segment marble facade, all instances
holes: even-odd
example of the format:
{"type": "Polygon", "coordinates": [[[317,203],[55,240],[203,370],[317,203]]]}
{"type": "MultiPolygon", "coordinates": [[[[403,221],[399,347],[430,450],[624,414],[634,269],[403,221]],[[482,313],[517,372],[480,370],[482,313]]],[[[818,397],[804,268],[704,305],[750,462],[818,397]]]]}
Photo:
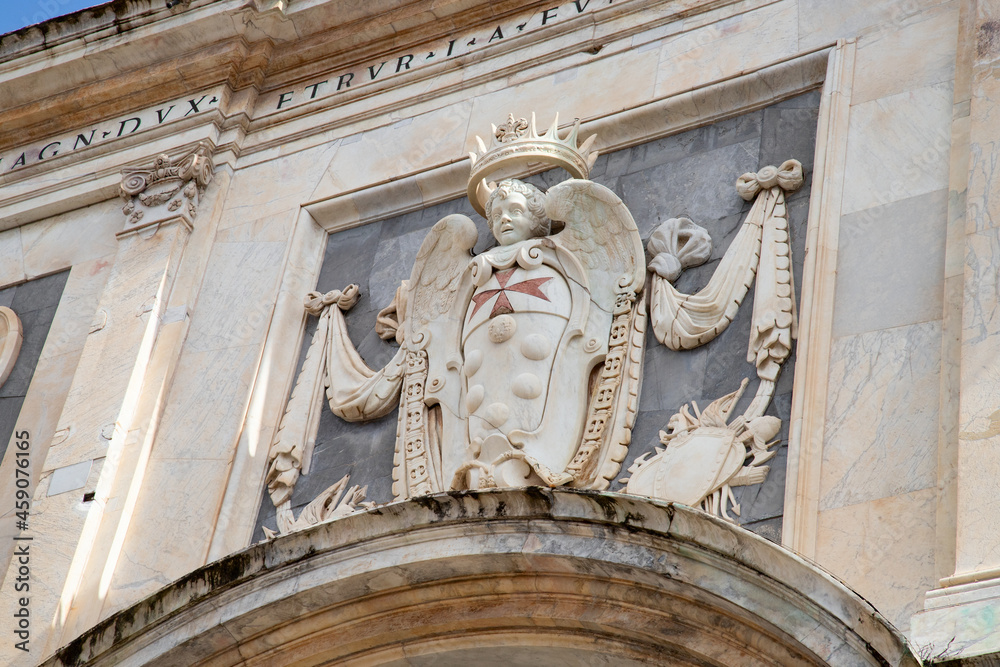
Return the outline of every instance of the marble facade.
{"type": "MultiPolygon", "coordinates": [[[[800,570],[812,561],[854,590],[907,638],[870,628],[896,665],[912,654],[931,662],[986,660],[1000,652],[998,532],[991,514],[997,492],[995,307],[998,248],[992,175],[1000,13],[986,0],[722,0],[588,0],[557,2],[221,0],[106,4],[0,37],[0,306],[10,306],[25,324],[22,351],[0,396],[0,661],[11,665],[73,664],[72,641],[85,636],[96,664],[116,664],[113,651],[132,651],[135,665],[182,635],[199,657],[236,650],[207,631],[212,625],[265,622],[268,607],[227,598],[218,617],[198,612],[167,632],[154,608],[157,595],[177,596],[185,579],[211,563],[273,558],[259,543],[275,514],[264,487],[267,459],[313,325],[302,309],[303,295],[367,277],[367,290],[346,324],[365,361],[380,366],[395,352],[371,327],[409,269],[426,229],[447,212],[472,212],[464,196],[474,138],[509,114],[582,119],[582,136],[596,133],[601,157],[591,177],[623,197],[644,240],[660,221],[685,214],[725,239],[748,209],[732,189],[738,175],[794,157],[804,163],[807,184],[788,199],[799,324],[797,345],[771,405],[782,420],[781,443],[766,484],[741,490],[741,523],[787,551],[727,526],[712,540],[734,540],[761,557],[760,572],[800,572],[801,596],[781,594],[781,604],[863,604],[824,578],[824,599],[800,570]],[[212,179],[174,175],[180,188],[195,183],[183,209],[119,197],[124,174],[153,170],[161,154],[176,164],[201,147],[212,179]],[[16,537],[30,537],[30,651],[19,650],[12,620],[20,607],[16,537]],[[140,608],[153,625],[129,626],[143,637],[124,649],[100,634],[140,608]],[[28,529],[19,529],[15,501],[19,469],[31,483],[28,529]]],[[[681,403],[716,399],[747,374],[717,350],[745,351],[749,301],[726,337],[684,357],[649,342],[629,464],[651,446],[681,403]]],[[[348,471],[376,502],[389,501],[394,417],[346,429],[324,406],[312,469],[295,489],[296,511],[348,471]]],[[[854,664],[818,639],[807,646],[823,664],[854,664]]],[[[681,275],[688,291],[706,282],[725,243],[707,265],[681,275]]],[[[625,655],[602,620],[600,657],[625,655]]],[[[302,549],[311,537],[280,537],[274,549],[302,549]]],[[[266,591],[277,600],[295,578],[276,577],[266,591]]],[[[316,611],[307,597],[289,599],[287,611],[316,611]]],[[[337,541],[335,522],[307,534],[337,541]]],[[[265,630],[255,625],[235,631],[236,644],[265,630]]],[[[423,526],[415,506],[389,506],[423,526]]],[[[378,640],[385,663],[404,659],[378,640]]],[[[358,515],[350,530],[379,532],[358,515]]],[[[553,537],[550,552],[576,548],[553,537]]],[[[649,534],[671,532],[650,518],[649,534]]]]}

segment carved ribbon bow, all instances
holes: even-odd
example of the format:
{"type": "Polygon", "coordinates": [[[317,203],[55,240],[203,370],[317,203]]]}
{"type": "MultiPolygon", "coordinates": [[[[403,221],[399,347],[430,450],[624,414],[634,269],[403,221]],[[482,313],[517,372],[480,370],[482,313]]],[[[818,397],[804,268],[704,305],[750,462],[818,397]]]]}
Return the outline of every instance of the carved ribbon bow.
{"type": "Polygon", "coordinates": [[[803,182],[802,164],[793,158],[782,163],[780,167],[766,166],[756,173],[746,173],[739,177],[736,186],[739,194],[745,201],[750,201],[762,190],[771,188],[777,185],[787,192],[792,192],[799,188],[803,182]]]}
{"type": "Polygon", "coordinates": [[[343,311],[348,311],[356,304],[360,296],[360,290],[358,284],[350,284],[343,291],[339,290],[333,290],[324,294],[319,292],[312,291],[307,294],[304,300],[304,306],[308,313],[318,316],[329,306],[336,304],[343,311]]]}

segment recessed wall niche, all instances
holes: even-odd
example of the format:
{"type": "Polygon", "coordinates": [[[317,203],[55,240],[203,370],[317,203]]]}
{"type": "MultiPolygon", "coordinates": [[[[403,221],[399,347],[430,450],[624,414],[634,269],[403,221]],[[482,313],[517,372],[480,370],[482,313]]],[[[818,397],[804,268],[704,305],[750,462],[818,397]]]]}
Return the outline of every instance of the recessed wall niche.
{"type": "MultiPolygon", "coordinates": [[[[799,299],[820,95],[817,90],[744,115],[598,157],[590,178],[614,191],[630,209],[644,242],[660,223],[672,217],[687,217],[707,229],[714,243],[709,262],[684,272],[674,285],[682,292],[693,293],[707,283],[751,207],[738,195],[734,184],[740,175],[793,158],[802,162],[806,181],[787,201],[796,295],[799,299]]],[[[444,216],[457,212],[470,216],[480,228],[476,254],[496,244],[484,221],[463,196],[445,203],[330,235],[316,291],[325,292],[358,282],[362,297],[346,315],[350,337],[368,366],[380,369],[396,353],[397,345],[381,340],[373,329],[377,313],[391,302],[400,281],[408,278],[418,250],[429,229],[444,216]]],[[[731,325],[713,341],[692,351],[676,352],[665,348],[648,332],[640,400],[628,456],[618,477],[625,478],[633,461],[659,443],[659,432],[683,405],[695,401],[700,408],[738,388],[743,377],[751,380],[737,410],[743,410],[752,398],[758,382],[754,365],[746,361],[753,298],[752,289],[731,325]]],[[[309,473],[298,478],[290,505],[295,515],[325,489],[348,473],[352,484],[367,486],[367,499],[377,503],[391,502],[393,456],[397,423],[396,410],[381,419],[363,423],[346,423],[323,406],[309,473]]],[[[764,484],[734,488],[741,525],[773,541],[780,542],[783,508],[788,431],[795,352],[784,365],[768,414],[782,419],[776,456],[769,462],[771,470],[764,484]]],[[[276,531],[275,510],[265,488],[253,541],[263,539],[263,526],[276,531]]],[[[562,170],[554,170],[525,179],[544,189],[568,177],[562,170]]],[[[301,365],[317,322],[309,317],[299,361],[301,365]]],[[[609,490],[621,492],[625,486],[616,480],[609,490]]]]}

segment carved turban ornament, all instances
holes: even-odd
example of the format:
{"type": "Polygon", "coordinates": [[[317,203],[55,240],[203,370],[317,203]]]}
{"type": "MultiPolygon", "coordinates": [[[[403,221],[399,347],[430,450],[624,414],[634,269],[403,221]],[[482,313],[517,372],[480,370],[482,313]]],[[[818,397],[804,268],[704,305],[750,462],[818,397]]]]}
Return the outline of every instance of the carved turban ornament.
{"type": "Polygon", "coordinates": [[[712,249],[711,238],[705,229],[687,218],[671,218],[659,226],[650,236],[647,247],[652,257],[648,268],[663,278],[672,282],[678,278],[684,269],[700,265],[709,259],[712,249]]]}
{"type": "Polygon", "coordinates": [[[743,199],[749,201],[755,197],[758,192],[778,186],[787,192],[792,192],[798,189],[803,184],[803,172],[801,163],[793,158],[782,163],[780,167],[768,166],[761,169],[756,173],[746,173],[739,177],[736,185],[738,192],[743,199]]]}

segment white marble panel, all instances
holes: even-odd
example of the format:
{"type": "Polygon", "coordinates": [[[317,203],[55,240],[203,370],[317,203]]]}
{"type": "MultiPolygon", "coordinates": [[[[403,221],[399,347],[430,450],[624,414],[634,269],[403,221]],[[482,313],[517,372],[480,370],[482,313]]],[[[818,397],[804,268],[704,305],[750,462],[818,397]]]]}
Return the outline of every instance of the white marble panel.
{"type": "Polygon", "coordinates": [[[948,187],[948,178],[952,107],[952,82],[946,82],[852,106],[847,141],[847,153],[842,214],[847,214],[948,187]]]}
{"type": "Polygon", "coordinates": [[[996,120],[997,106],[1000,102],[1000,81],[995,78],[994,70],[990,68],[985,72],[977,72],[972,83],[974,91],[970,107],[969,159],[966,233],[993,229],[1000,226],[1000,197],[995,195],[1000,189],[1000,170],[997,163],[996,132],[996,120]]]}
{"type": "Polygon", "coordinates": [[[656,77],[656,96],[663,96],[702,86],[711,81],[733,76],[745,71],[784,59],[798,52],[797,2],[786,0],[763,8],[730,17],[663,40],[660,52],[660,59],[656,77]]]}
{"type": "MultiPolygon", "coordinates": [[[[324,168],[329,165],[338,148],[335,143],[324,143],[307,149],[294,150],[284,145],[266,156],[254,155],[258,159],[265,157],[269,159],[239,169],[234,174],[225,199],[225,212],[220,216],[219,229],[242,225],[251,220],[274,216],[286,221],[289,226],[293,223],[299,207],[310,200],[310,193],[314,191],[323,175],[324,168]]],[[[351,171],[355,164],[342,167],[351,171]]]]}
{"type": "MultiPolygon", "coordinates": [[[[316,170],[315,176],[323,175],[311,197],[313,201],[365,186],[396,178],[443,163],[449,162],[466,153],[466,135],[473,103],[465,102],[342,139],[337,143],[335,152],[323,163],[316,162],[307,167],[316,170]]],[[[506,119],[506,113],[493,122],[499,123],[506,119]]],[[[487,123],[485,131],[490,131],[487,123]]]]}
{"type": "Polygon", "coordinates": [[[997,347],[1000,342],[1000,279],[997,272],[997,259],[1000,255],[1000,239],[994,229],[967,235],[965,244],[966,258],[965,287],[963,312],[962,387],[962,431],[971,434],[986,431],[991,425],[991,414],[1000,408],[1000,367],[997,363],[997,347]]]}
{"type": "Polygon", "coordinates": [[[881,24],[880,29],[862,33],[859,38],[856,67],[852,93],[852,103],[858,104],[878,98],[953,80],[955,71],[959,10],[957,2],[950,2],[904,18],[896,23],[881,24]]]}
{"type": "Polygon", "coordinates": [[[26,280],[24,267],[20,228],[16,228],[0,232],[0,288],[16,284],[26,280]]]}
{"type": "Polygon", "coordinates": [[[115,254],[118,244],[115,234],[123,227],[122,200],[115,198],[21,227],[21,242],[23,247],[24,269],[28,279],[48,274],[79,263],[115,254]]]}
{"type": "Polygon", "coordinates": [[[229,467],[229,460],[210,460],[192,457],[187,459],[162,459],[149,461],[143,482],[143,491],[136,505],[128,536],[125,540],[112,581],[101,609],[102,618],[142,598],[204,564],[208,546],[215,527],[212,518],[218,512],[229,467]]]}
{"type": "Polygon", "coordinates": [[[823,451],[819,510],[826,510],[936,486],[941,339],[941,322],[929,322],[835,339],[832,349],[826,426],[823,451]]]}
{"type": "Polygon", "coordinates": [[[942,352],[939,425],[939,437],[937,469],[939,494],[936,519],[937,533],[936,578],[941,579],[954,574],[956,547],[955,538],[957,527],[957,495],[958,445],[960,413],[961,359],[962,354],[961,333],[962,313],[963,277],[958,275],[946,278],[945,285],[944,316],[942,320],[942,352]]]}
{"type": "Polygon", "coordinates": [[[830,510],[821,511],[818,518],[817,561],[871,603],[901,631],[908,633],[911,616],[922,608],[924,593],[936,586],[935,567],[935,510],[937,495],[935,487],[830,510]]]}
{"type": "MultiPolygon", "coordinates": [[[[612,58],[600,59],[579,66],[577,77],[573,80],[557,82],[554,75],[521,83],[476,97],[468,123],[468,130],[463,150],[472,150],[477,135],[487,140],[491,123],[498,124],[506,120],[508,114],[528,118],[534,110],[540,131],[548,128],[557,112],[562,126],[568,125],[576,117],[588,119],[627,109],[649,100],[652,95],[659,56],[655,50],[641,52],[628,52],[612,58]]],[[[598,146],[603,144],[598,136],[598,146]]]]}
{"type": "Polygon", "coordinates": [[[997,362],[997,347],[1000,340],[1000,311],[997,294],[1000,283],[997,272],[996,258],[1000,256],[1000,242],[995,229],[987,229],[966,236],[966,263],[961,362],[961,412],[959,422],[958,494],[955,574],[959,575],[1000,566],[1000,540],[997,535],[995,515],[983,509],[994,506],[996,497],[996,480],[1000,474],[1000,458],[996,455],[1000,437],[996,424],[996,416],[1000,406],[1000,366],[997,362]]]}
{"type": "Polygon", "coordinates": [[[861,211],[841,217],[840,225],[833,334],[837,337],[940,319],[943,306],[943,288],[948,211],[947,190],[940,190],[861,211]]]}
{"type": "Polygon", "coordinates": [[[921,10],[943,4],[948,0],[916,0],[912,2],[901,2],[897,0],[838,0],[834,2],[827,0],[798,0],[799,47],[802,51],[834,42],[838,39],[855,37],[867,31],[891,32],[921,10]]]}
{"type": "Polygon", "coordinates": [[[234,242],[216,244],[210,257],[204,285],[193,315],[186,347],[190,351],[201,351],[241,346],[252,342],[261,345],[270,317],[286,244],[278,242],[234,242]]]}
{"type": "MultiPolygon", "coordinates": [[[[40,361],[61,356],[74,352],[78,355],[94,324],[95,316],[101,293],[108,278],[114,257],[110,255],[76,264],[71,271],[64,289],[44,346],[40,355],[40,361]]],[[[59,373],[66,376],[68,384],[72,375],[73,368],[64,362],[59,368],[59,373]]]]}
{"type": "Polygon", "coordinates": [[[964,272],[965,264],[965,244],[967,200],[969,173],[969,136],[971,123],[966,109],[966,115],[956,118],[952,124],[952,143],[948,211],[948,224],[945,265],[945,277],[961,276],[964,272]]]}

